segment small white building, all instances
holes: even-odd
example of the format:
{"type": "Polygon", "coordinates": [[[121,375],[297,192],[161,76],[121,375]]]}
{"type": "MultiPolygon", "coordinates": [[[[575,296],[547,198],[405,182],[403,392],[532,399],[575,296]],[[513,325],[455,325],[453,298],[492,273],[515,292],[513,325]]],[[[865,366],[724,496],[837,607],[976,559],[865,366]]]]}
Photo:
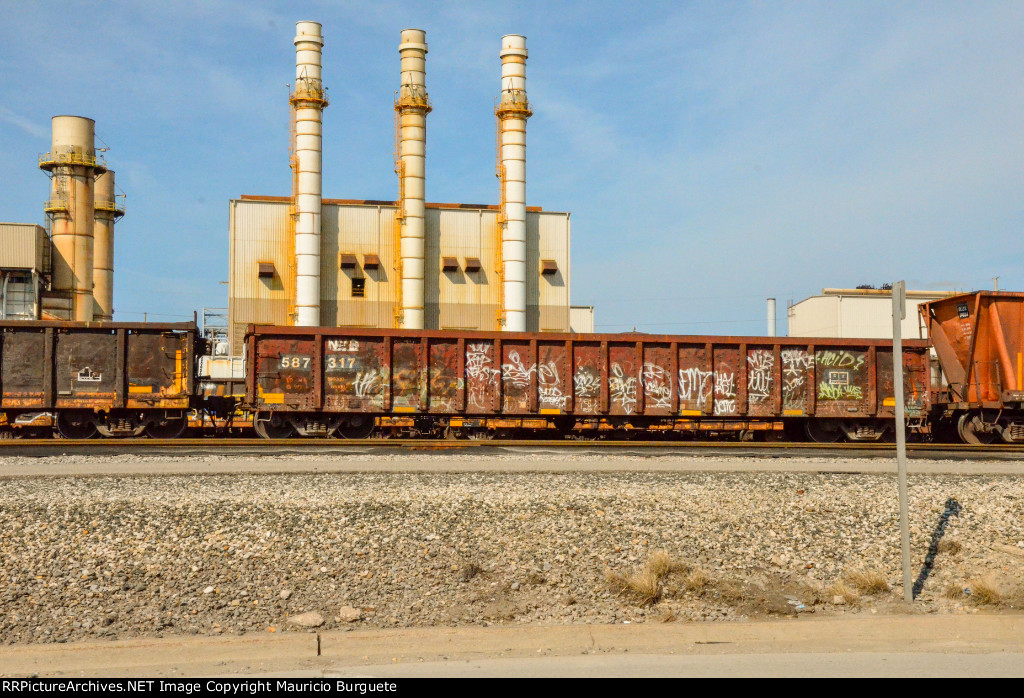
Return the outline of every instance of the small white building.
{"type": "Polygon", "coordinates": [[[35,320],[40,318],[40,300],[44,287],[44,277],[49,271],[50,240],[43,227],[34,224],[0,223],[0,320],[35,320]]]}
{"type": "MultiPolygon", "coordinates": [[[[879,289],[823,289],[821,295],[809,297],[788,307],[788,335],[792,337],[874,338],[884,339],[893,337],[891,290],[879,289]]],[[[926,328],[921,325],[917,308],[919,304],[955,295],[954,291],[933,291],[907,290],[906,295],[906,316],[902,323],[902,337],[907,338],[926,338],[926,328]]]]}

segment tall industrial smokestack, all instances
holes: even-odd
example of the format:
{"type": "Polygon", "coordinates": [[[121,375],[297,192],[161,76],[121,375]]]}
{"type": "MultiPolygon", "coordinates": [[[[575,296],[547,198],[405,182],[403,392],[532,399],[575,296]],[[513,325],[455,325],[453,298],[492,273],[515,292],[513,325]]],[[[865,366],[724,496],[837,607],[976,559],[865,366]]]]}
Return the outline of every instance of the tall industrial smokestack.
{"type": "Polygon", "coordinates": [[[109,321],[113,319],[113,280],[114,224],[117,219],[124,215],[124,208],[117,203],[115,192],[115,171],[107,171],[96,176],[94,194],[94,260],[93,275],[94,319],[98,321],[109,321]]]}
{"type": "Polygon", "coordinates": [[[767,301],[766,311],[767,331],[767,336],[774,337],[777,333],[776,327],[777,323],[776,316],[776,298],[768,298],[767,301]]]}
{"type": "Polygon", "coordinates": [[[106,171],[105,164],[95,156],[95,123],[92,119],[76,116],[54,116],[52,120],[52,151],[40,157],[40,168],[51,173],[51,196],[44,209],[51,217],[51,234],[53,249],[51,290],[70,296],[70,308],[62,319],[78,321],[92,321],[94,312],[93,289],[94,181],[97,174],[106,171]]]}
{"type": "Polygon", "coordinates": [[[528,55],[525,36],[508,34],[502,38],[501,60],[502,64],[501,91],[496,109],[499,147],[497,175],[500,183],[501,266],[502,296],[499,323],[506,331],[526,331],[526,121],[532,115],[526,92],[526,61],[528,55]]]}
{"type": "Polygon", "coordinates": [[[294,41],[296,48],[296,84],[290,100],[294,114],[293,196],[295,228],[294,244],[295,258],[295,326],[320,326],[320,246],[322,191],[322,111],[328,104],[321,73],[321,58],[323,42],[320,23],[304,21],[298,22],[294,41]]]}
{"type": "Polygon", "coordinates": [[[402,31],[399,49],[401,60],[400,87],[395,99],[397,148],[396,159],[396,172],[399,178],[399,208],[396,222],[399,227],[398,251],[399,299],[396,311],[396,326],[409,329],[424,329],[425,183],[425,154],[426,116],[431,110],[425,83],[425,57],[428,50],[423,29],[407,29],[402,31]]]}

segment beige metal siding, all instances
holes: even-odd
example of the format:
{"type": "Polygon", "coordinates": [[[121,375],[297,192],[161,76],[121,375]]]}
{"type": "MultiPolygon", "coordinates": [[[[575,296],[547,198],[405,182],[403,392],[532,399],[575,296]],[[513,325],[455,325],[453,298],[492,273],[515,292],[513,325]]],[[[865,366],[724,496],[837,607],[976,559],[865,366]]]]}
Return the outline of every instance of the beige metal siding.
{"type": "MultiPolygon", "coordinates": [[[[321,323],[326,326],[393,327],[399,284],[395,256],[395,209],[393,205],[324,203],[322,211],[321,254],[321,323]],[[364,298],[352,297],[352,278],[365,278],[364,298]],[[341,254],[356,255],[356,269],[341,269],[341,254]],[[381,264],[377,270],[364,268],[366,254],[378,255],[381,264]]],[[[496,209],[428,207],[426,211],[425,288],[425,328],[432,329],[496,330],[501,287],[496,267],[498,262],[496,209]],[[441,257],[456,257],[460,271],[442,272],[441,257]],[[482,270],[466,273],[464,264],[467,257],[479,258],[482,270]]],[[[291,248],[287,201],[234,200],[230,207],[230,261],[229,318],[232,329],[232,352],[240,355],[245,325],[252,322],[288,324],[289,294],[295,293],[289,259],[291,248]],[[275,275],[271,280],[259,279],[257,272],[260,261],[274,263],[275,275]]],[[[569,215],[565,213],[527,211],[528,290],[527,303],[529,331],[569,331],[569,215]],[[557,275],[541,277],[540,259],[555,259],[559,270],[557,275]]]]}
{"type": "Polygon", "coordinates": [[[45,231],[41,226],[33,224],[5,223],[0,223],[0,268],[11,269],[29,269],[39,272],[45,271],[46,253],[48,249],[48,239],[45,231]]]}
{"type": "Polygon", "coordinates": [[[245,326],[249,323],[291,324],[289,316],[289,294],[294,293],[293,271],[289,261],[292,243],[289,232],[287,203],[248,201],[231,201],[229,223],[231,231],[229,274],[229,317],[233,353],[241,354],[245,326]],[[258,265],[261,261],[274,263],[274,277],[267,279],[258,277],[258,265]]]}

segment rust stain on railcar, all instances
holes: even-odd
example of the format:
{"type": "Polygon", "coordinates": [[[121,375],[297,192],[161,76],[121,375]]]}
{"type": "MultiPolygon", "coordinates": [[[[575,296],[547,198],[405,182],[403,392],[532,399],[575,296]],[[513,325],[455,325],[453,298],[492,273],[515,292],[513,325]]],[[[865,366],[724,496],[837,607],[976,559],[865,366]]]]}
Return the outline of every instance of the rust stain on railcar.
{"type": "Polygon", "coordinates": [[[256,345],[255,374],[259,406],[271,410],[281,407],[304,410],[314,408],[314,362],[316,345],[312,337],[261,337],[256,345]]]}
{"type": "Polygon", "coordinates": [[[392,398],[394,412],[410,412],[423,410],[426,406],[427,394],[425,342],[418,338],[404,337],[394,337],[392,349],[392,398]]]}
{"type": "Polygon", "coordinates": [[[502,344],[502,391],[503,397],[502,412],[506,414],[532,414],[530,394],[536,394],[537,376],[537,363],[533,348],[528,340],[504,340],[502,344]]]}
{"type": "Polygon", "coordinates": [[[574,400],[573,411],[579,415],[601,415],[602,369],[601,345],[597,343],[575,341],[573,345],[573,394],[574,400]]]}
{"type": "Polygon", "coordinates": [[[188,335],[174,332],[159,332],[127,331],[125,337],[126,345],[126,375],[128,386],[126,408],[180,408],[189,406],[190,388],[193,379],[188,335]]]}
{"type": "Polygon", "coordinates": [[[867,353],[863,350],[851,348],[816,349],[815,356],[816,380],[816,417],[849,417],[853,415],[866,415],[872,413],[867,403],[869,386],[867,353]]]}
{"type": "Polygon", "coordinates": [[[753,417],[770,417],[775,415],[777,409],[773,400],[777,388],[776,377],[778,373],[777,357],[774,346],[748,346],[746,352],[746,387],[747,415],[753,417]]]}
{"type": "Polygon", "coordinates": [[[641,362],[637,354],[637,347],[635,343],[609,343],[608,354],[609,367],[608,371],[609,399],[610,403],[608,413],[612,415],[633,415],[637,413],[640,395],[639,381],[641,369],[641,362]]]}
{"type": "Polygon", "coordinates": [[[643,361],[640,376],[643,399],[643,414],[651,416],[672,416],[672,400],[675,389],[675,377],[673,373],[672,348],[671,344],[647,343],[643,346],[643,361]]]}
{"type": "Polygon", "coordinates": [[[567,369],[571,365],[565,343],[538,342],[537,350],[539,354],[537,368],[538,409],[540,414],[560,414],[571,411],[571,374],[567,369]]]}
{"type": "Polygon", "coordinates": [[[709,415],[713,413],[714,381],[714,374],[709,355],[709,345],[684,344],[679,346],[678,375],[679,411],[681,415],[690,416],[709,415]]]}
{"type": "Polygon", "coordinates": [[[429,378],[428,409],[429,413],[452,414],[459,414],[459,396],[465,382],[459,374],[459,345],[457,339],[446,339],[444,340],[431,340],[429,346],[429,378]]]}
{"type": "Polygon", "coordinates": [[[379,412],[383,410],[390,381],[390,371],[386,364],[385,339],[377,337],[350,338],[344,337],[325,337],[323,341],[322,362],[324,393],[324,408],[329,411],[379,412]]]}
{"type": "Polygon", "coordinates": [[[117,335],[109,331],[78,331],[72,332],[57,332],[55,339],[55,408],[101,409],[111,406],[116,399],[116,391],[119,374],[117,343],[117,335]]]}
{"type": "Polygon", "coordinates": [[[492,414],[498,412],[500,383],[502,376],[500,361],[496,360],[496,353],[494,340],[472,337],[466,339],[465,350],[465,409],[468,414],[492,414]]]}
{"type": "Polygon", "coordinates": [[[2,334],[2,343],[0,349],[0,373],[3,377],[2,388],[2,407],[7,408],[39,408],[46,407],[45,371],[46,335],[44,330],[28,331],[5,329],[2,334]]]}
{"type": "Polygon", "coordinates": [[[782,416],[807,416],[813,412],[815,355],[807,346],[784,346],[780,349],[782,409],[782,416]]]}

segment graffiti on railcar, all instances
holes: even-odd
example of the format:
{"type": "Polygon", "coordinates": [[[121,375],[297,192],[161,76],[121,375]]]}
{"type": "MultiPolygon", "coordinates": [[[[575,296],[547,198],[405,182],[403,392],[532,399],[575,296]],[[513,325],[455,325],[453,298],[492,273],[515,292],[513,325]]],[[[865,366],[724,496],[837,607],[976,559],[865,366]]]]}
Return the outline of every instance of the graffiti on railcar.
{"type": "Polygon", "coordinates": [[[732,415],[738,412],[736,401],[736,388],[735,373],[723,370],[716,370],[714,376],[714,415],[732,415]]]}
{"type": "Polygon", "coordinates": [[[579,365],[573,377],[574,395],[576,402],[576,411],[584,413],[598,413],[600,409],[600,401],[601,379],[599,370],[589,365],[579,365]]]}
{"type": "Polygon", "coordinates": [[[539,403],[540,408],[565,410],[568,400],[568,396],[564,394],[556,362],[550,361],[539,365],[537,370],[539,403]]]}
{"type": "Polygon", "coordinates": [[[712,393],[712,379],[715,374],[711,371],[705,371],[697,367],[679,369],[678,373],[679,381],[679,394],[681,400],[690,402],[695,401],[702,407],[712,393]]]}
{"type": "Polygon", "coordinates": [[[641,375],[645,398],[649,407],[663,409],[670,409],[673,387],[673,378],[670,371],[652,362],[645,362],[641,375]]]}
{"type": "Polygon", "coordinates": [[[773,384],[775,361],[774,354],[771,350],[763,349],[755,349],[747,355],[748,371],[748,400],[751,405],[761,404],[770,398],[773,384]]]}
{"type": "Polygon", "coordinates": [[[863,399],[864,379],[863,370],[866,365],[866,358],[864,352],[844,350],[820,350],[815,353],[815,364],[818,370],[817,399],[823,401],[843,401],[848,400],[859,401],[863,399]]]}
{"type": "Polygon", "coordinates": [[[610,393],[612,402],[620,407],[625,414],[630,415],[635,411],[637,403],[637,378],[626,374],[623,369],[618,363],[613,363],[609,382],[610,393]]]}
{"type": "Polygon", "coordinates": [[[507,381],[511,382],[514,387],[522,389],[528,387],[530,382],[530,376],[537,371],[537,366],[534,364],[528,367],[523,363],[518,352],[514,350],[509,353],[509,362],[502,365],[503,378],[507,381]]]}
{"type": "Polygon", "coordinates": [[[468,411],[483,411],[491,408],[491,396],[496,393],[499,379],[502,374],[501,368],[496,367],[494,358],[492,354],[494,348],[492,343],[479,342],[466,344],[465,365],[466,406],[468,411]]]}

